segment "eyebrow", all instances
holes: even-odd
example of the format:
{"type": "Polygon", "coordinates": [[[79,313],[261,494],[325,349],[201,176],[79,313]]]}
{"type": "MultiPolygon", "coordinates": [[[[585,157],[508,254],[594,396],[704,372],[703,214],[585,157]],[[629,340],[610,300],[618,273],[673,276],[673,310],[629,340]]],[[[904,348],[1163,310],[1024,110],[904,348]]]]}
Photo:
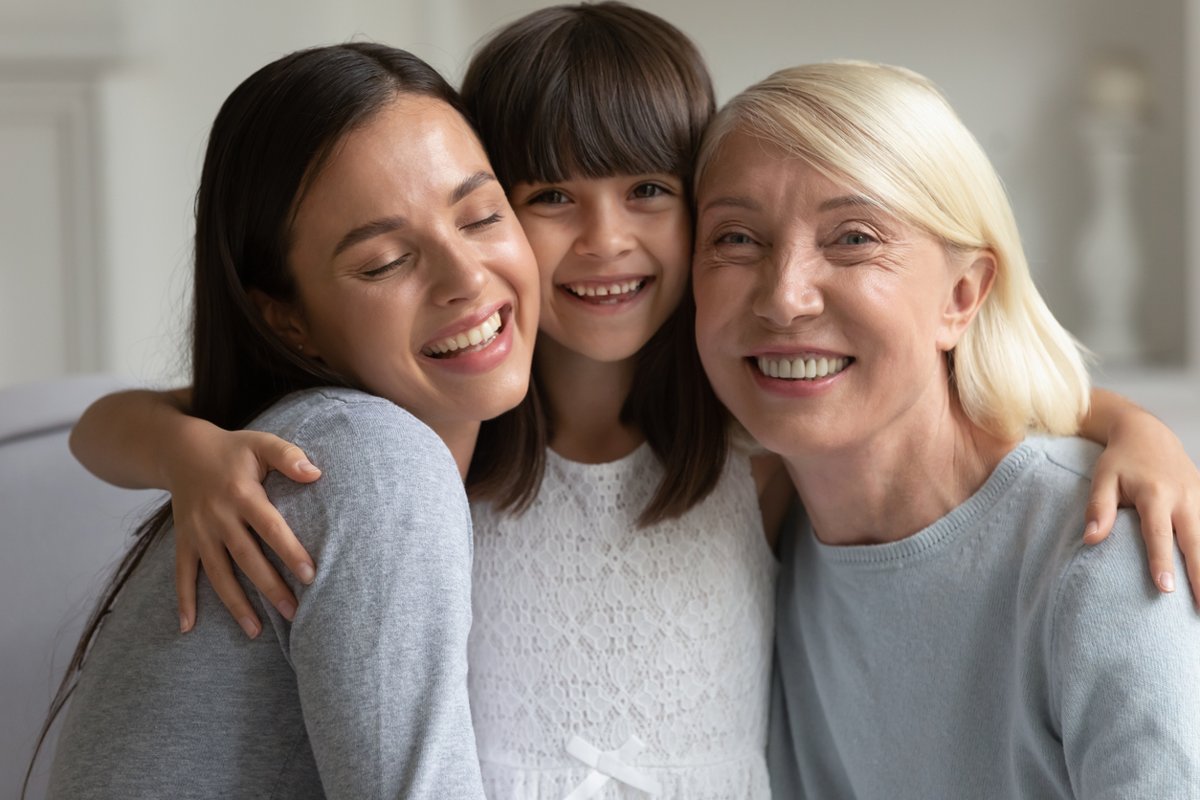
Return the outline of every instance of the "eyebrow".
{"type": "Polygon", "coordinates": [[[456,204],[480,187],[490,182],[496,181],[495,177],[492,173],[485,171],[479,171],[464,180],[451,192],[450,199],[450,205],[456,204]]]}
{"type": "Polygon", "coordinates": [[[354,245],[378,236],[397,230],[406,224],[406,218],[398,216],[391,216],[371,221],[355,228],[345,234],[335,247],[333,255],[337,256],[354,245]]]}
{"type": "MultiPolygon", "coordinates": [[[[407,220],[401,216],[388,216],[371,221],[356,227],[344,235],[336,245],[333,255],[337,256],[355,245],[381,235],[395,231],[407,224],[407,220]]],[[[455,205],[483,185],[496,180],[493,174],[485,171],[479,171],[460,182],[449,194],[449,205],[455,205]]]]}
{"type": "Polygon", "coordinates": [[[824,212],[845,207],[861,207],[878,211],[883,210],[879,203],[863,195],[844,195],[827,200],[822,202],[818,208],[818,212],[824,212]]]}

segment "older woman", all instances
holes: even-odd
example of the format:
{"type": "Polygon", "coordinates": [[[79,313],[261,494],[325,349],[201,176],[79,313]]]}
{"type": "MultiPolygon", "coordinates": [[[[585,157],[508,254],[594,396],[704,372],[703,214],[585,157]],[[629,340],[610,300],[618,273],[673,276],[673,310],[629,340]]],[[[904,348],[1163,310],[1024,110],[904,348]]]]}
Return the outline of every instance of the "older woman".
{"type": "Polygon", "coordinates": [[[1051,315],[1033,286],[1002,185],[979,146],[930,82],[906,70],[863,63],[832,63],[781,71],[737,96],[720,114],[706,139],[699,170],[695,277],[700,355],[719,397],[755,438],[783,457],[809,518],[782,542],[772,779],[778,797],[1184,797],[1200,788],[1200,623],[1186,590],[1161,596],[1148,581],[1133,514],[1123,511],[1110,540],[1091,550],[1079,543],[1095,447],[1072,436],[1088,401],[1088,380],[1076,343],[1051,315]]]}

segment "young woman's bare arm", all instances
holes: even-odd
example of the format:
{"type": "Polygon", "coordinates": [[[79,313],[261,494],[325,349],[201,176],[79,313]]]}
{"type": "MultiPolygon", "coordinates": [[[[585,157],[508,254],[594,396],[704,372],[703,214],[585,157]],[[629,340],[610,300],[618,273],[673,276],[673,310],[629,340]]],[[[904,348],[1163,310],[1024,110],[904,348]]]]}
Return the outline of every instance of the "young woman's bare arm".
{"type": "Polygon", "coordinates": [[[262,627],[232,570],[231,559],[285,617],[290,619],[296,606],[295,597],[261,550],[254,533],[273,549],[304,584],[312,580],[314,563],[263,491],[262,482],[272,469],[300,483],[315,480],[321,474],[299,447],[270,434],[248,430],[228,431],[187,414],[191,390],[181,389],[168,392],[130,391],[102,397],[85,412],[70,436],[72,454],[90,471],[105,481],[127,488],[161,488],[171,493],[177,543],[176,588],[179,599],[181,632],[195,625],[195,587],[200,562],[218,595],[249,636],[256,636],[262,627]]]}

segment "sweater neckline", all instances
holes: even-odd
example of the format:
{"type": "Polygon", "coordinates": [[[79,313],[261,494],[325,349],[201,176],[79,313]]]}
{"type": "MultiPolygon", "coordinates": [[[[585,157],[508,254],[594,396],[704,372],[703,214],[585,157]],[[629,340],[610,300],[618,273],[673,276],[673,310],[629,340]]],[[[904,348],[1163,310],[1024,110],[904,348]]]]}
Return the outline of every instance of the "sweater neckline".
{"type": "Polygon", "coordinates": [[[994,506],[1020,476],[1038,450],[1027,440],[1019,444],[1004,457],[981,487],[964,502],[925,528],[900,540],[880,544],[858,545],[831,545],[820,542],[810,528],[804,533],[810,539],[817,558],[828,564],[863,565],[900,565],[907,560],[934,552],[954,540],[961,531],[970,528],[994,506]]]}

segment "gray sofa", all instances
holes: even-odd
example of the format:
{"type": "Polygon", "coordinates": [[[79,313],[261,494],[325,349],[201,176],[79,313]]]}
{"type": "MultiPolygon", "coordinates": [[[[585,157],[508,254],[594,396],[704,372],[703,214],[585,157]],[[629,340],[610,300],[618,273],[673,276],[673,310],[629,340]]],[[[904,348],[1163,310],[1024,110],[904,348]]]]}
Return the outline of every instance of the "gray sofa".
{"type": "MultiPolygon", "coordinates": [[[[129,541],[128,534],[161,497],[159,492],[133,492],[109,487],[91,476],[71,458],[67,444],[69,430],[85,407],[98,396],[129,384],[113,376],[77,376],[0,389],[0,543],[4,547],[0,565],[0,740],[0,797],[17,797],[38,731],[94,600],[129,541]]],[[[39,758],[27,797],[41,799],[53,749],[52,739],[39,758]]]]}

